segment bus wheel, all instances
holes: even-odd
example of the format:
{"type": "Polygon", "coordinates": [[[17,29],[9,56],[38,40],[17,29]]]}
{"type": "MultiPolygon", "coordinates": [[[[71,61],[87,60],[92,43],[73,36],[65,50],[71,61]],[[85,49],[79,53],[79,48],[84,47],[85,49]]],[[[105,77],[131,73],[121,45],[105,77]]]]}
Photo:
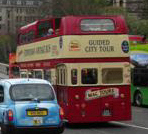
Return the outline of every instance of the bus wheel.
{"type": "Polygon", "coordinates": [[[137,92],[134,97],[134,104],[137,106],[141,106],[142,104],[142,99],[143,101],[142,97],[142,94],[139,92],[137,92]]]}

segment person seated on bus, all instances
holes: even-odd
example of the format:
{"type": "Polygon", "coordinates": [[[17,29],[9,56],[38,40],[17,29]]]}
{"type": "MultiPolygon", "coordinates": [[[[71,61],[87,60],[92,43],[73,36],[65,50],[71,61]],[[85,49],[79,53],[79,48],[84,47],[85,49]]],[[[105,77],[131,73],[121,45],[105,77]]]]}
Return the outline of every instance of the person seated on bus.
{"type": "Polygon", "coordinates": [[[53,35],[53,29],[51,28],[49,28],[47,33],[46,36],[53,35]]]}
{"type": "Polygon", "coordinates": [[[90,84],[90,77],[88,75],[88,71],[86,70],[82,70],[82,84],[90,84]]]}

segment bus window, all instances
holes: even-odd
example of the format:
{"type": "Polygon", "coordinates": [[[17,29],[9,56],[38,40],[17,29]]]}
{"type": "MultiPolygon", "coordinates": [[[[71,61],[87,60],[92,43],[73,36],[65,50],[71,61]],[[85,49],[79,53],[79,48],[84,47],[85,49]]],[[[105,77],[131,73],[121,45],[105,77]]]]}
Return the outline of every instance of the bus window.
{"type": "Polygon", "coordinates": [[[53,29],[52,22],[53,21],[43,21],[42,23],[41,21],[38,27],[39,33],[39,37],[43,37],[47,36],[49,31],[47,30],[51,29],[49,30],[53,29]]]}
{"type": "Polygon", "coordinates": [[[27,35],[27,40],[28,42],[32,42],[34,38],[34,34],[35,35],[34,31],[30,31],[27,35]]]}
{"type": "Polygon", "coordinates": [[[57,70],[57,84],[61,85],[65,85],[66,83],[66,69],[63,67],[59,67],[57,70]]]}
{"type": "Polygon", "coordinates": [[[35,78],[43,79],[41,78],[43,78],[42,75],[42,71],[40,70],[35,70],[34,73],[35,74],[35,78]]]}
{"type": "Polygon", "coordinates": [[[119,83],[123,83],[123,69],[121,68],[105,68],[103,69],[102,70],[102,80],[103,84],[110,84],[119,83]]]}
{"type": "Polygon", "coordinates": [[[29,71],[28,72],[28,78],[34,78],[34,74],[33,70],[29,71]]]}
{"type": "Polygon", "coordinates": [[[44,79],[50,81],[51,83],[51,70],[47,69],[48,70],[44,70],[44,79]]]}
{"type": "Polygon", "coordinates": [[[81,22],[81,30],[84,31],[114,31],[115,29],[114,23],[113,20],[109,19],[83,19],[81,22]]]}
{"type": "Polygon", "coordinates": [[[78,84],[77,83],[77,69],[72,69],[71,72],[71,83],[74,85],[78,84]]]}
{"type": "Polygon", "coordinates": [[[23,78],[27,78],[27,72],[25,71],[21,71],[20,73],[20,77],[23,78]]]}
{"type": "Polygon", "coordinates": [[[85,68],[81,70],[81,80],[82,84],[97,84],[98,80],[98,73],[97,69],[93,68],[88,68],[90,69],[87,68],[85,68]]]}
{"type": "Polygon", "coordinates": [[[15,66],[16,67],[12,67],[12,75],[15,79],[16,76],[16,78],[20,76],[19,69],[19,67],[15,66]]]}

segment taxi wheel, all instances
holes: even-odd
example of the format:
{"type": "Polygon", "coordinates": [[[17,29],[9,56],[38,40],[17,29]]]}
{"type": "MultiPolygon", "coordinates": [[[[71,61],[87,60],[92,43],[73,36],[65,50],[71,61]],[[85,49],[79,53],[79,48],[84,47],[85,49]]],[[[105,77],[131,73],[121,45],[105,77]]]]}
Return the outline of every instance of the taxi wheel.
{"type": "Polygon", "coordinates": [[[1,134],[16,134],[15,131],[14,131],[7,126],[3,124],[1,126],[1,134]]]}
{"type": "Polygon", "coordinates": [[[63,133],[65,128],[63,124],[58,130],[55,130],[57,131],[53,134],[62,134],[63,133]]]}
{"type": "Polygon", "coordinates": [[[8,130],[7,126],[3,124],[1,126],[1,134],[8,134],[9,133],[8,130]]]}

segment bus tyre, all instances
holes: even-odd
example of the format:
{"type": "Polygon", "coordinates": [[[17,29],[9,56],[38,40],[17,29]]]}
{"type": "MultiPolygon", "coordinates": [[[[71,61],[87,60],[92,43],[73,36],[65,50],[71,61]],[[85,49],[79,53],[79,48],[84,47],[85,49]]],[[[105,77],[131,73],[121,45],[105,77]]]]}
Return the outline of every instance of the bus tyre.
{"type": "Polygon", "coordinates": [[[139,92],[137,92],[134,97],[134,104],[137,106],[141,106],[142,104],[142,94],[139,92]]]}

